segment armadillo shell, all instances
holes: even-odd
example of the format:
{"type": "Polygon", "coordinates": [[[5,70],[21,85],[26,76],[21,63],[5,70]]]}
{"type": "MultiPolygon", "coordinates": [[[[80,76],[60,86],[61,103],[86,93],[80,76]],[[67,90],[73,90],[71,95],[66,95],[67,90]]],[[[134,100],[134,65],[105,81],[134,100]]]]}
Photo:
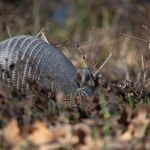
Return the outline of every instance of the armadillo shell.
{"type": "Polygon", "coordinates": [[[70,61],[63,53],[53,46],[47,43],[40,39],[31,36],[21,35],[23,36],[18,36],[8,39],[4,41],[0,42],[0,74],[3,81],[7,82],[9,85],[21,90],[21,91],[26,93],[27,90],[28,92],[29,86],[28,81],[35,81],[40,87],[53,90],[56,94],[60,91],[64,92],[64,94],[69,94],[73,93],[77,90],[78,86],[77,81],[76,83],[75,78],[77,73],[76,69],[70,61]]]}

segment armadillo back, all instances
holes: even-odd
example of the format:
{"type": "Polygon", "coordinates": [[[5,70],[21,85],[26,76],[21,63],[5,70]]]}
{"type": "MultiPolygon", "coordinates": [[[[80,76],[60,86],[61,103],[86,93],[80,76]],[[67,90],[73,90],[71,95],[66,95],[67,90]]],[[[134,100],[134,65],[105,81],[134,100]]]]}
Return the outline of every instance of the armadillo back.
{"type": "Polygon", "coordinates": [[[78,86],[76,81],[75,80],[76,74],[77,72],[75,68],[66,56],[56,48],[37,38],[30,36],[17,36],[1,42],[0,43],[0,56],[1,78],[10,85],[24,92],[28,89],[28,80],[33,81],[35,81],[40,87],[45,88],[51,89],[57,93],[57,92],[61,90],[62,91],[66,94],[70,94],[75,92],[77,90],[78,86]]]}

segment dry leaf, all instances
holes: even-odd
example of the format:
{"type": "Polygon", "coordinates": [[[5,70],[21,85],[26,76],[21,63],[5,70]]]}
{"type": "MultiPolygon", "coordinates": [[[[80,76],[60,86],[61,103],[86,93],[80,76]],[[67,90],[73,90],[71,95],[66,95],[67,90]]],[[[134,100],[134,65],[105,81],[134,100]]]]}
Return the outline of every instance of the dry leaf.
{"type": "Polygon", "coordinates": [[[131,123],[128,127],[128,129],[125,133],[120,136],[119,140],[123,142],[126,142],[132,140],[133,138],[132,132],[134,131],[134,127],[131,123]]]}
{"type": "Polygon", "coordinates": [[[4,132],[4,136],[7,141],[11,144],[17,144],[21,142],[22,141],[22,137],[20,135],[20,130],[16,120],[14,119],[12,119],[9,124],[5,127],[4,132]]]}
{"type": "Polygon", "coordinates": [[[52,142],[54,139],[54,133],[50,130],[48,128],[44,123],[37,121],[36,123],[35,121],[34,127],[35,125],[35,129],[28,137],[28,138],[32,143],[36,145],[40,145],[45,143],[52,142]]]}

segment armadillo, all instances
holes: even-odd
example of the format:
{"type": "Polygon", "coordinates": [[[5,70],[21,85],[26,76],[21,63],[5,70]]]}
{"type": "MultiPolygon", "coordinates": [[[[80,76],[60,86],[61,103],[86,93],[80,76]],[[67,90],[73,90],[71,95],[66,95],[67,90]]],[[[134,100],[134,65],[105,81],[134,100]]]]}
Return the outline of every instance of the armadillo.
{"type": "Polygon", "coordinates": [[[16,36],[0,42],[0,75],[1,79],[7,83],[8,85],[21,90],[24,93],[30,89],[29,83],[26,81],[35,81],[40,87],[52,90],[56,95],[60,90],[66,95],[75,95],[73,94],[80,95],[86,95],[91,96],[96,86],[92,86],[86,85],[81,87],[79,83],[77,82],[76,78],[77,74],[77,70],[68,58],[57,48],[47,43],[41,39],[32,36],[26,35],[19,35],[21,36],[16,36]]]}

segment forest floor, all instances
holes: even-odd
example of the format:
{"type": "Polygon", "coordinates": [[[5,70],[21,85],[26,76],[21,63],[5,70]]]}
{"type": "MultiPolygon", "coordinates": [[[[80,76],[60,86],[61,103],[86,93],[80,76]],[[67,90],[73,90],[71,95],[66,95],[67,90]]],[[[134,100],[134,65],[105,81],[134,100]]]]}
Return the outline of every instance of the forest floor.
{"type": "MultiPolygon", "coordinates": [[[[111,5],[104,4],[99,4],[100,1],[80,1],[76,4],[71,1],[67,1],[68,6],[75,11],[67,21],[65,25],[61,24],[57,26],[58,22],[53,23],[52,17],[56,7],[49,3],[55,2],[44,0],[40,1],[36,0],[32,4],[30,0],[15,1],[8,0],[6,1],[0,1],[0,41],[12,36],[23,34],[34,34],[49,24],[50,28],[45,30],[49,43],[63,43],[55,46],[61,45],[59,49],[64,48],[64,52],[76,67],[84,68],[83,62],[74,43],[79,40],[82,51],[87,59],[89,67],[94,73],[111,53],[112,56],[99,72],[103,75],[99,80],[100,88],[94,96],[90,97],[77,97],[73,100],[60,94],[54,97],[48,93],[42,90],[31,92],[25,97],[16,92],[11,92],[7,86],[1,80],[0,85],[0,150],[93,150],[150,150],[150,46],[149,41],[137,37],[136,40],[140,40],[144,43],[137,41],[133,42],[129,37],[118,36],[118,33],[122,31],[133,35],[135,33],[145,38],[150,35],[149,29],[139,29],[142,24],[149,25],[150,9],[148,4],[144,5],[137,3],[131,2],[126,5],[112,1],[111,5]]],[[[32,86],[34,89],[34,83],[32,86]]]]}

